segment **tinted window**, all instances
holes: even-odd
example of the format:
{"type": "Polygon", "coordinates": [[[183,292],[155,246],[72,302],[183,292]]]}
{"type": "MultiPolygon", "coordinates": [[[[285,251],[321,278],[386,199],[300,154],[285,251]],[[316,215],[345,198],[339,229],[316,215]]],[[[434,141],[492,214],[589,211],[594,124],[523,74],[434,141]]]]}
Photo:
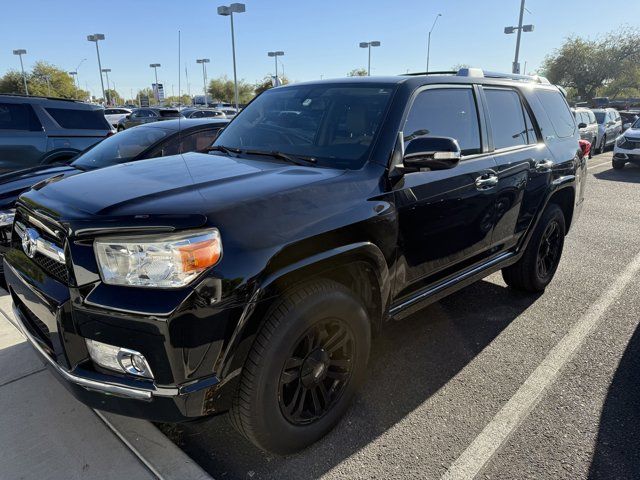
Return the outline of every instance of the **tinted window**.
{"type": "Polygon", "coordinates": [[[538,89],[537,94],[538,98],[543,106],[553,126],[557,136],[561,138],[573,135],[575,131],[575,124],[574,119],[568,107],[563,95],[557,90],[538,89]]]}
{"type": "Polygon", "coordinates": [[[41,126],[30,105],[20,104],[0,103],[0,129],[5,130],[21,130],[36,131],[41,130],[41,126]]]}
{"type": "Polygon", "coordinates": [[[421,135],[442,136],[455,138],[459,144],[463,154],[479,153],[481,147],[477,111],[473,91],[469,88],[444,88],[440,89],[428,89],[418,94],[412,106],[403,129],[405,140],[421,135]]]}
{"type": "Polygon", "coordinates": [[[105,118],[102,110],[82,110],[70,109],[49,108],[45,109],[61,127],[68,129],[104,130],[108,130],[111,128],[105,118]]]}
{"type": "Polygon", "coordinates": [[[125,162],[132,159],[154,144],[174,132],[158,128],[149,128],[143,126],[122,131],[116,135],[107,138],[79,156],[72,164],[82,169],[91,169],[100,168],[125,162]]]}
{"type": "Polygon", "coordinates": [[[514,90],[490,89],[485,89],[485,94],[487,102],[493,136],[494,148],[499,149],[522,145],[528,144],[527,133],[527,129],[525,125],[525,119],[521,101],[519,95],[514,90]]]}
{"type": "Polygon", "coordinates": [[[143,109],[142,109],[135,112],[135,116],[139,118],[146,118],[153,117],[155,116],[153,112],[151,110],[143,109]]]}
{"type": "Polygon", "coordinates": [[[595,115],[592,111],[588,111],[587,113],[589,118],[589,122],[587,123],[597,123],[597,121],[595,115]]]}
{"type": "Polygon", "coordinates": [[[104,112],[105,115],[108,115],[117,113],[119,112],[113,109],[105,109],[104,112]]]}
{"type": "Polygon", "coordinates": [[[601,124],[603,124],[605,120],[606,114],[605,116],[605,112],[599,111],[594,113],[598,123],[601,124]]]}
{"type": "Polygon", "coordinates": [[[149,154],[149,158],[152,158],[196,151],[203,151],[212,145],[219,128],[211,128],[213,129],[204,130],[181,136],[177,136],[162,145],[149,154]]]}
{"type": "Polygon", "coordinates": [[[324,83],[311,85],[297,85],[268,90],[259,96],[236,117],[223,131],[215,144],[229,147],[265,151],[277,151],[290,154],[316,158],[319,163],[344,168],[359,168],[366,157],[382,122],[393,89],[386,85],[364,84],[344,84],[324,83]]]}

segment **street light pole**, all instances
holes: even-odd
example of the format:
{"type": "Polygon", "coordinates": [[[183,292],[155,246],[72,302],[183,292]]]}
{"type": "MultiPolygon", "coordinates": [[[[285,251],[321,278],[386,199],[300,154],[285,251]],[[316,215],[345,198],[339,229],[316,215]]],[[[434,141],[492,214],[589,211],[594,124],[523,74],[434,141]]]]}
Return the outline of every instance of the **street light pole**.
{"type": "Polygon", "coordinates": [[[234,81],[234,88],[235,106],[237,111],[239,102],[238,97],[238,89],[236,65],[235,46],[235,41],[234,26],[233,13],[242,13],[246,11],[246,5],[242,3],[233,3],[228,6],[218,6],[217,13],[222,16],[229,16],[231,24],[232,50],[233,63],[234,81]]]}
{"type": "Polygon", "coordinates": [[[22,74],[25,93],[27,96],[29,95],[26,77],[23,64],[22,55],[27,53],[28,52],[24,49],[16,49],[18,50],[13,50],[13,54],[19,56],[21,67],[22,74]]]}
{"type": "Polygon", "coordinates": [[[268,57],[274,57],[275,63],[275,76],[274,85],[275,87],[279,86],[278,73],[278,57],[284,55],[284,51],[272,51],[268,52],[268,57]]]}
{"type": "Polygon", "coordinates": [[[107,82],[107,99],[106,97],[107,105],[110,106],[111,104],[111,98],[110,85],[108,73],[112,71],[110,70],[112,69],[106,68],[101,70],[105,74],[107,82]]]}
{"type": "Polygon", "coordinates": [[[156,101],[159,105],[160,101],[160,94],[158,81],[157,72],[157,68],[162,66],[158,63],[154,63],[149,65],[150,67],[154,69],[155,75],[155,84],[156,86],[155,91],[156,101]]]}
{"type": "Polygon", "coordinates": [[[205,107],[208,103],[207,98],[206,73],[205,64],[210,62],[210,59],[206,58],[201,58],[203,59],[197,59],[196,62],[200,64],[202,64],[203,82],[203,89],[205,107]]]}
{"type": "Polygon", "coordinates": [[[429,71],[430,57],[430,51],[431,35],[435,27],[438,20],[438,19],[443,15],[439,13],[436,17],[432,26],[432,27],[428,33],[427,55],[426,69],[426,73],[430,72],[429,71]]]}
{"type": "Polygon", "coordinates": [[[368,62],[367,75],[370,76],[371,68],[371,47],[378,47],[382,44],[378,41],[372,41],[368,42],[362,42],[359,44],[360,48],[367,48],[368,50],[368,62]]]}
{"type": "Polygon", "coordinates": [[[50,79],[51,79],[50,75],[45,75],[43,76],[47,84],[48,93],[47,96],[50,97],[51,97],[51,90],[50,79]]]}
{"type": "Polygon", "coordinates": [[[103,101],[107,100],[106,99],[104,87],[104,83],[102,74],[102,70],[99,49],[98,42],[105,39],[105,35],[96,33],[97,34],[89,35],[87,36],[87,40],[90,41],[95,42],[98,62],[99,68],[101,85],[102,95],[103,101]]]}
{"type": "Polygon", "coordinates": [[[525,0],[521,0],[520,10],[519,15],[519,22],[517,27],[504,27],[504,34],[512,34],[517,31],[516,47],[515,52],[514,61],[512,67],[512,73],[516,74],[520,74],[519,53],[521,40],[521,36],[522,32],[530,32],[534,31],[534,25],[530,24],[526,25],[523,25],[523,19],[525,7],[525,0]]]}

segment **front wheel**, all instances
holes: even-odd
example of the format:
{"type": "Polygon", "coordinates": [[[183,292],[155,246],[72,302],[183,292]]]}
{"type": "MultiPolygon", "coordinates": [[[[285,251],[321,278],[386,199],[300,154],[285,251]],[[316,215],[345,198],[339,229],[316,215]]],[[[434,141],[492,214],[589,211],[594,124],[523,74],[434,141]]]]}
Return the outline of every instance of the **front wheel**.
{"type": "Polygon", "coordinates": [[[289,454],[302,449],[324,436],[339,420],[346,411],[365,375],[371,340],[370,322],[364,306],[354,294],[342,285],[330,280],[320,280],[305,284],[283,296],[271,309],[257,335],[245,365],[231,412],[231,422],[239,432],[261,449],[279,454],[289,454]]]}
{"type": "Polygon", "coordinates": [[[624,167],[626,162],[614,159],[612,161],[612,167],[617,170],[625,168],[624,167]]]}
{"type": "Polygon", "coordinates": [[[547,207],[534,231],[523,255],[518,262],[501,270],[503,278],[508,285],[514,288],[530,292],[543,292],[555,274],[562,254],[566,230],[564,214],[557,204],[551,203],[547,207]]]}

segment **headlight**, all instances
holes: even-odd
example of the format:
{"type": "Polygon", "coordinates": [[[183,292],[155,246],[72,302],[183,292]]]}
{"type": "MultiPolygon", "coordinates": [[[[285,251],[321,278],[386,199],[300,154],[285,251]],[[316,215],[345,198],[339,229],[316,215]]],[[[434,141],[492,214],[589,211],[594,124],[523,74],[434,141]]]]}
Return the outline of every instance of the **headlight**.
{"type": "Polygon", "coordinates": [[[4,227],[13,225],[15,214],[15,209],[8,209],[10,210],[6,210],[0,211],[0,227],[4,227]]]}
{"type": "Polygon", "coordinates": [[[622,135],[617,138],[616,143],[617,146],[623,148],[625,145],[627,141],[626,137],[623,135],[622,135]]]}
{"type": "Polygon", "coordinates": [[[216,228],[203,231],[157,236],[106,237],[95,239],[94,248],[103,281],[108,284],[144,287],[169,288],[179,288],[188,284],[206,269],[216,264],[222,256],[222,246],[219,232],[216,228]]]}

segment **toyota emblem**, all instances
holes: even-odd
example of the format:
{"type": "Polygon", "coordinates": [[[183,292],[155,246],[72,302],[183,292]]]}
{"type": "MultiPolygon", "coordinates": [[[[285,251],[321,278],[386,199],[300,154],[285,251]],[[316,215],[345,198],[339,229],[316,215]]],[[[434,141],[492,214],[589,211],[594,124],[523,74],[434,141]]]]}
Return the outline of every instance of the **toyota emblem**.
{"type": "Polygon", "coordinates": [[[26,228],[23,233],[22,238],[22,247],[26,255],[30,258],[34,258],[37,250],[37,246],[38,240],[40,236],[36,230],[32,228],[26,228]]]}

